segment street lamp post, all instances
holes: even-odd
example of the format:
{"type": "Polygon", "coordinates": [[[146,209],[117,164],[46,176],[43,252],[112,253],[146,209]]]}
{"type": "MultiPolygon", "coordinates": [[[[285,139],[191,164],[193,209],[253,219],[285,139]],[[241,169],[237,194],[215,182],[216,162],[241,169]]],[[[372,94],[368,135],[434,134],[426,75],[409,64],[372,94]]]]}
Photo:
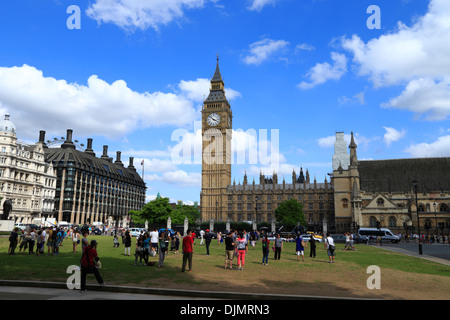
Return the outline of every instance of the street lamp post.
{"type": "Polygon", "coordinates": [[[435,213],[435,217],[436,229],[436,235],[438,235],[438,227],[437,218],[437,214],[436,207],[437,209],[437,204],[434,202],[433,204],[435,213]]]}
{"type": "Polygon", "coordinates": [[[420,228],[420,223],[418,207],[417,190],[417,181],[415,178],[412,182],[414,187],[415,196],[416,208],[418,225],[419,243],[419,255],[421,255],[423,254],[422,249],[422,244],[420,228]]]}

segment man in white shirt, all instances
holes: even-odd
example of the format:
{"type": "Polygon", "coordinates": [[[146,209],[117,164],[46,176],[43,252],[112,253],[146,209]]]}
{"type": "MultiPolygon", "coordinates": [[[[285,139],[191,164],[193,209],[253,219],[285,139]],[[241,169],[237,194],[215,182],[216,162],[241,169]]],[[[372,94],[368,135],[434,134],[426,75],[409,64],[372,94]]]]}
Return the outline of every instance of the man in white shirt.
{"type": "Polygon", "coordinates": [[[203,245],[204,241],[204,235],[205,233],[202,229],[200,232],[201,240],[200,245],[203,245]]]}
{"type": "Polygon", "coordinates": [[[325,243],[329,258],[329,262],[327,263],[334,263],[335,251],[335,244],[334,240],[330,235],[330,233],[327,233],[327,237],[325,243]]]}
{"type": "Polygon", "coordinates": [[[158,251],[158,241],[159,235],[155,227],[150,233],[151,243],[152,249],[156,254],[158,251]]]}

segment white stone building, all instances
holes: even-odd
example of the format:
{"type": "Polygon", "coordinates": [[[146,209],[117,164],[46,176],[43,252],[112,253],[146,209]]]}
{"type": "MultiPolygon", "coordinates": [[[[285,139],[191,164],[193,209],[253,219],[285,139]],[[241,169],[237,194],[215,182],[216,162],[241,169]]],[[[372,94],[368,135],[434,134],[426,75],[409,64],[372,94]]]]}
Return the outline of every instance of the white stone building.
{"type": "Polygon", "coordinates": [[[20,142],[17,139],[15,126],[8,113],[0,123],[0,199],[1,203],[0,210],[3,210],[3,202],[10,199],[12,203],[12,210],[8,217],[18,223],[32,223],[34,218],[46,218],[54,216],[54,200],[56,188],[56,175],[53,169],[53,165],[45,161],[44,146],[42,140],[35,144],[28,144],[20,142]]]}

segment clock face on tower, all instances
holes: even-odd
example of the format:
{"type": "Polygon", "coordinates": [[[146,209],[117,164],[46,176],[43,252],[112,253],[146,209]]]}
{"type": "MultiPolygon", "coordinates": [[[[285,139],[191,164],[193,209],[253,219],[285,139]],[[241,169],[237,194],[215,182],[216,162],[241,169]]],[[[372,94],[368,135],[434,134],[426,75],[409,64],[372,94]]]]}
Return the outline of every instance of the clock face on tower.
{"type": "Polygon", "coordinates": [[[211,113],[207,118],[207,123],[211,126],[217,126],[220,122],[220,116],[216,113],[211,113]]]}

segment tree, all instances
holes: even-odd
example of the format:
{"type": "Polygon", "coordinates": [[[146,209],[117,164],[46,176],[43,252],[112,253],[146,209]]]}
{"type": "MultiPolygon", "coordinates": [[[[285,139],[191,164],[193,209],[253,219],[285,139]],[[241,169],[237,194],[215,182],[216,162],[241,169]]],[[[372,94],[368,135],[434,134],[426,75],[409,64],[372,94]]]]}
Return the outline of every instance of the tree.
{"type": "Polygon", "coordinates": [[[198,208],[192,206],[186,205],[180,205],[175,208],[173,212],[173,216],[171,216],[172,222],[172,223],[177,224],[183,224],[184,222],[185,217],[187,217],[190,225],[193,225],[200,218],[200,214],[198,208]]]}
{"type": "Polygon", "coordinates": [[[173,209],[169,202],[169,198],[164,198],[160,197],[162,198],[157,198],[149,202],[143,206],[142,210],[138,211],[130,211],[133,222],[142,224],[148,221],[150,225],[165,225],[169,216],[172,214],[173,209]]]}
{"type": "Polygon", "coordinates": [[[277,209],[275,210],[275,214],[276,220],[286,226],[292,227],[296,226],[299,221],[302,226],[306,226],[307,224],[303,211],[303,205],[298,202],[298,201],[294,199],[290,199],[285,201],[279,205],[277,209]]]}

